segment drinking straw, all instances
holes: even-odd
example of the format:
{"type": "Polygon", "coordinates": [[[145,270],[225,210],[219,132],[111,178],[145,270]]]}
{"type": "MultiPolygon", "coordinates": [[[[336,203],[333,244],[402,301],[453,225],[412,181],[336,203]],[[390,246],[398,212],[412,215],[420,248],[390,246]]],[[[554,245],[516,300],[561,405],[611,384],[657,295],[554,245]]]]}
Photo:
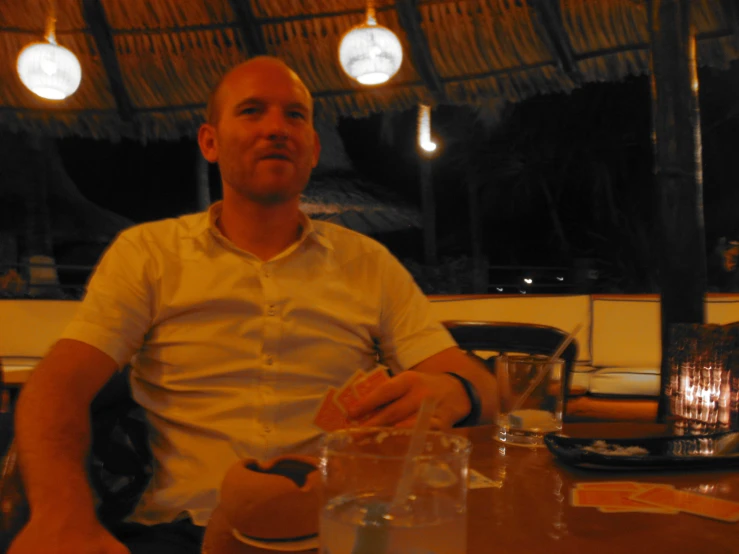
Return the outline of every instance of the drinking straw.
{"type": "MultiPolygon", "coordinates": [[[[509,413],[512,413],[519,409],[528,398],[532,392],[536,389],[547,374],[547,365],[544,366],[544,367],[524,392],[513,405],[509,413]]],[[[554,353],[550,357],[547,361],[548,364],[559,358],[567,347],[574,339],[578,331],[582,328],[582,324],[578,323],[575,327],[562,342],[554,353]]]]}
{"type": "Polygon", "coordinates": [[[404,460],[403,470],[397,487],[396,492],[390,505],[390,511],[403,503],[409,495],[413,480],[415,462],[415,458],[422,452],[426,440],[426,436],[430,426],[432,416],[437,403],[436,399],[427,397],[422,401],[412,433],[409,447],[404,460]]]}
{"type": "Polygon", "coordinates": [[[389,539],[389,532],[387,525],[386,514],[404,503],[408,497],[413,481],[416,457],[421,454],[426,441],[426,436],[430,426],[432,416],[437,403],[436,399],[427,397],[422,401],[411,436],[409,447],[404,458],[402,473],[392,500],[390,504],[378,502],[368,506],[363,523],[358,529],[354,545],[351,554],[384,554],[387,550],[389,539]]]}

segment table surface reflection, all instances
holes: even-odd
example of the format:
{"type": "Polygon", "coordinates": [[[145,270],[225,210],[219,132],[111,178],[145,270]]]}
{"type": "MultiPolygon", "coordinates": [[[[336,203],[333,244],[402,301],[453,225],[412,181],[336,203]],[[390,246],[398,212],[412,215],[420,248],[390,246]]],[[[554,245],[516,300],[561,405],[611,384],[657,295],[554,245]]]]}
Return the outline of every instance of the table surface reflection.
{"type": "MultiPolygon", "coordinates": [[[[639,552],[679,554],[708,552],[718,554],[739,552],[739,523],[727,523],[683,513],[673,515],[645,513],[603,513],[594,508],[571,506],[571,492],[577,483],[596,481],[637,481],[670,484],[681,490],[701,493],[739,502],[739,470],[704,471],[651,471],[633,470],[613,471],[577,469],[560,463],[547,449],[504,445],[492,439],[493,427],[483,426],[462,431],[474,442],[470,467],[493,479],[495,487],[471,490],[468,494],[468,553],[564,553],[593,552],[600,554],[615,552],[639,552]]],[[[666,427],[655,424],[633,424],[581,423],[565,425],[564,432],[570,436],[607,438],[657,436],[666,434],[666,427]]]]}

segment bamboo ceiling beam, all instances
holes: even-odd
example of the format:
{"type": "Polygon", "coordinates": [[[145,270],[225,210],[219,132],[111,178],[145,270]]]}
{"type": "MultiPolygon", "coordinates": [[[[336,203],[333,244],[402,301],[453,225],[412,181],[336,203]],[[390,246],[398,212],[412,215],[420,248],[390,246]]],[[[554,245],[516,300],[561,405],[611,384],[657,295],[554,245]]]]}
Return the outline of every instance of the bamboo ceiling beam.
{"type": "Polygon", "coordinates": [[[394,0],[400,25],[407,36],[410,47],[409,55],[412,63],[434,100],[438,104],[444,103],[446,99],[443,83],[434,64],[429,47],[427,38],[420,25],[420,14],[417,8],[417,0],[394,0]]]}
{"type": "Polygon", "coordinates": [[[247,48],[247,53],[250,57],[254,56],[265,55],[267,52],[264,38],[260,24],[255,17],[249,0],[227,0],[234,13],[238,24],[238,28],[244,44],[247,48]]]}
{"type": "Polygon", "coordinates": [[[574,83],[579,84],[583,81],[577,63],[577,57],[564,25],[559,1],[547,0],[527,0],[534,13],[532,19],[535,26],[539,28],[539,34],[547,45],[555,61],[560,68],[574,83]]]}
{"type": "Polygon", "coordinates": [[[103,65],[118,112],[122,121],[126,123],[134,123],[134,109],[133,104],[126,90],[115,50],[113,39],[104,9],[99,0],[83,0],[83,16],[91,32],[103,65]]]}

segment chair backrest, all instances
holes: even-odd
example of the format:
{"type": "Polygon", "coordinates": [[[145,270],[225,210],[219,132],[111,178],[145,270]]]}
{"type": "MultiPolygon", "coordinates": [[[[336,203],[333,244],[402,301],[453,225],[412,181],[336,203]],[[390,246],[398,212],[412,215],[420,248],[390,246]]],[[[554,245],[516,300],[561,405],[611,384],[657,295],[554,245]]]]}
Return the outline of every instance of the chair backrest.
{"type": "MultiPolygon", "coordinates": [[[[554,327],[530,324],[502,322],[468,321],[442,321],[462,349],[472,353],[476,351],[506,353],[519,353],[549,355],[554,354],[567,337],[567,333],[554,327]]],[[[561,355],[564,362],[564,377],[565,391],[568,391],[571,384],[571,378],[578,352],[577,340],[572,340],[561,355]]],[[[566,414],[567,393],[565,393],[563,409],[566,414]]],[[[489,367],[491,361],[483,359],[489,367]]]]}

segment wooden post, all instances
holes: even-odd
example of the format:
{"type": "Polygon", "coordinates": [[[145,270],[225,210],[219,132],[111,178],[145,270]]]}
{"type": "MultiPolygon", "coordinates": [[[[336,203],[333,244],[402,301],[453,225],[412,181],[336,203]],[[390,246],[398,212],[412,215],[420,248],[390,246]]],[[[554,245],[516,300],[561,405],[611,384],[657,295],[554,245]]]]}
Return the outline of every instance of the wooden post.
{"type": "MultiPolygon", "coordinates": [[[[49,203],[49,191],[54,185],[54,168],[44,165],[36,174],[29,184],[32,193],[25,195],[26,204],[25,251],[21,261],[27,270],[25,277],[28,284],[27,294],[34,297],[41,296],[52,298],[62,296],[53,249],[53,239],[51,221],[51,213],[49,203]]],[[[31,140],[36,152],[43,153],[46,147],[46,143],[44,139],[36,137],[31,140]]]]}
{"type": "Polygon", "coordinates": [[[437,265],[436,228],[435,199],[433,187],[432,164],[432,160],[421,153],[420,159],[421,179],[422,206],[424,246],[425,262],[426,265],[437,265]]]}
{"type": "Polygon", "coordinates": [[[707,283],[702,183],[701,150],[695,34],[690,21],[690,0],[650,0],[651,51],[651,87],[653,127],[654,170],[658,201],[660,249],[661,328],[662,334],[661,391],[658,409],[658,420],[665,421],[669,408],[666,394],[669,383],[668,351],[669,329],[673,323],[704,323],[704,299],[707,283]]]}
{"type": "Polygon", "coordinates": [[[209,186],[208,163],[200,152],[199,148],[196,144],[196,189],[197,205],[198,211],[203,211],[207,210],[211,203],[211,200],[209,186]]]}
{"type": "Polygon", "coordinates": [[[467,175],[468,209],[471,246],[471,250],[473,263],[473,288],[472,292],[478,294],[484,294],[488,292],[489,277],[488,274],[488,260],[483,250],[482,224],[481,220],[479,190],[480,192],[479,182],[475,178],[472,171],[469,171],[467,175]]]}

